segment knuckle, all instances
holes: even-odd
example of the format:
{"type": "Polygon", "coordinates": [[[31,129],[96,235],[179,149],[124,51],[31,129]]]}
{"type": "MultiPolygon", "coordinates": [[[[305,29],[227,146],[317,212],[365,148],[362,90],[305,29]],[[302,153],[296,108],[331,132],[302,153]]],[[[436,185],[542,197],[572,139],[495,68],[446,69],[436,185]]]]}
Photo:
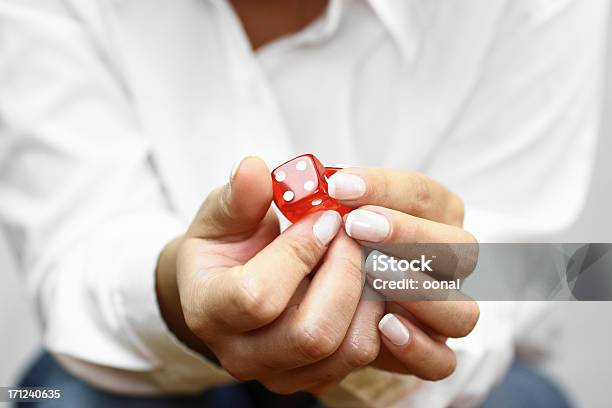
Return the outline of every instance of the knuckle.
{"type": "Polygon", "coordinates": [[[370,364],[378,357],[380,345],[375,339],[370,339],[365,341],[356,343],[352,341],[349,345],[349,348],[347,352],[347,364],[352,368],[358,368],[366,366],[370,364]]]}
{"type": "Polygon", "coordinates": [[[318,361],[329,356],[335,352],[340,345],[341,339],[331,330],[321,325],[317,324],[316,325],[302,326],[297,329],[294,335],[295,337],[295,344],[300,353],[310,362],[318,361]]]}
{"type": "Polygon", "coordinates": [[[426,177],[420,174],[415,173],[414,197],[415,213],[420,214],[427,210],[431,206],[432,198],[432,194],[431,190],[430,185],[426,177]]]}
{"type": "Polygon", "coordinates": [[[375,173],[371,176],[373,177],[373,181],[369,183],[366,183],[366,196],[364,201],[371,202],[375,202],[376,198],[380,198],[384,199],[388,198],[389,192],[393,191],[393,184],[389,177],[382,173],[375,173]]]}
{"type": "Polygon", "coordinates": [[[361,281],[364,276],[363,275],[361,261],[360,257],[356,257],[344,255],[341,258],[341,268],[344,272],[344,273],[350,281],[361,281]]]}
{"type": "Polygon", "coordinates": [[[260,286],[252,285],[247,286],[244,283],[238,286],[233,298],[233,302],[237,310],[244,316],[256,325],[262,325],[270,322],[276,318],[283,310],[273,301],[273,297],[269,294],[267,289],[260,286]]]}
{"type": "Polygon", "coordinates": [[[466,337],[474,328],[479,320],[480,312],[477,302],[472,301],[458,301],[460,305],[456,313],[455,323],[452,335],[452,337],[466,337]]]}
{"type": "Polygon", "coordinates": [[[284,250],[293,258],[297,260],[303,270],[309,272],[318,262],[320,249],[314,240],[302,235],[298,236],[295,236],[290,239],[284,241],[284,250]]]}
{"type": "MultiPolygon", "coordinates": [[[[351,285],[352,289],[354,284],[359,286],[359,292],[354,295],[361,296],[361,288],[365,278],[365,273],[362,268],[360,254],[357,256],[351,256],[347,254],[338,254],[336,267],[338,272],[342,274],[342,280],[351,285]]],[[[348,295],[349,291],[346,292],[348,295]]]]}

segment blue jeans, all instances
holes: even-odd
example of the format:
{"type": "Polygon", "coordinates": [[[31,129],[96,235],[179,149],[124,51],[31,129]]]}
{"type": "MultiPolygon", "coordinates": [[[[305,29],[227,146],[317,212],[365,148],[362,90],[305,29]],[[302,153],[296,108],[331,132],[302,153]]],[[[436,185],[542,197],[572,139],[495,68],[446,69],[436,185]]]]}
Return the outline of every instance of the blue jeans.
{"type": "Polygon", "coordinates": [[[571,408],[573,405],[557,384],[535,368],[525,363],[516,360],[509,372],[500,384],[493,389],[483,405],[483,408],[506,408],[523,407],[527,408],[538,407],[571,408]]]}
{"type": "MultiPolygon", "coordinates": [[[[33,408],[62,407],[86,407],[93,408],[104,407],[167,408],[171,407],[192,408],[230,407],[234,408],[277,407],[316,408],[321,407],[320,403],[310,395],[301,393],[285,396],[273,394],[255,382],[228,385],[209,390],[196,396],[152,397],[127,397],[98,390],[72,376],[59,366],[50,354],[44,352],[28,370],[19,385],[25,387],[47,387],[62,390],[63,400],[26,403],[18,403],[16,407],[33,408]]],[[[536,370],[520,362],[516,362],[502,383],[494,389],[484,404],[482,408],[494,408],[519,407],[523,408],[540,407],[569,408],[570,404],[558,387],[536,370]]]]}

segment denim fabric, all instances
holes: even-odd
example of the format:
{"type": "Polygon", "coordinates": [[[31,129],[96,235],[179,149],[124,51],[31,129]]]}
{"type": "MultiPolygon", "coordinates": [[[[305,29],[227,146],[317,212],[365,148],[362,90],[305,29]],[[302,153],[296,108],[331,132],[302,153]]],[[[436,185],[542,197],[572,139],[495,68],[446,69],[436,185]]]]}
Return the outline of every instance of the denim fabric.
{"type": "MultiPolygon", "coordinates": [[[[165,408],[169,407],[194,408],[224,407],[241,408],[267,407],[320,408],[320,403],[312,396],[301,393],[285,396],[275,395],[256,382],[228,385],[209,390],[196,396],[154,397],[128,397],[98,390],[67,373],[48,353],[43,353],[36,360],[26,373],[19,385],[25,387],[47,387],[62,390],[63,397],[62,401],[53,401],[17,403],[16,407],[33,408],[62,407],[87,407],[91,408],[106,407],[165,408]]],[[[498,386],[494,388],[482,408],[507,408],[511,407],[532,408],[539,407],[570,408],[571,404],[558,387],[537,370],[521,362],[515,362],[505,379],[498,386]]]]}
{"type": "Polygon", "coordinates": [[[533,408],[539,407],[546,408],[569,408],[573,406],[569,399],[557,385],[534,367],[520,361],[516,361],[502,382],[493,389],[483,405],[483,408],[512,408],[516,407],[533,408]]]}
{"type": "Polygon", "coordinates": [[[17,403],[16,408],[79,407],[98,408],[106,407],[163,408],[175,407],[188,408],[230,407],[235,408],[277,407],[316,408],[321,406],[312,395],[301,393],[285,396],[273,394],[256,382],[233,384],[215,388],[195,396],[143,397],[128,397],[99,390],[76,378],[64,370],[49,353],[45,352],[34,361],[33,365],[29,368],[19,385],[25,387],[46,387],[62,390],[63,398],[59,401],[52,401],[17,403]]]}

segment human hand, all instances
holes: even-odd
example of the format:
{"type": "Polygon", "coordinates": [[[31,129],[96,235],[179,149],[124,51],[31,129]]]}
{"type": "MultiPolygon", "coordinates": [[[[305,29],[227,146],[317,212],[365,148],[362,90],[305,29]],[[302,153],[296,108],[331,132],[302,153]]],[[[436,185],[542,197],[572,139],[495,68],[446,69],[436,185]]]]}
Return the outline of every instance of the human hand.
{"type": "MultiPolygon", "coordinates": [[[[410,171],[380,168],[346,168],[329,178],[329,194],[343,204],[356,209],[345,217],[345,229],[348,234],[362,245],[385,252],[398,258],[403,257],[402,249],[410,245],[388,245],[393,244],[440,243],[463,244],[467,251],[461,251],[462,259],[445,262],[443,258],[437,260],[442,266],[435,273],[455,278],[465,278],[475,268],[478,251],[477,241],[470,233],[462,229],[464,214],[463,202],[457,196],[429,177],[410,171]]],[[[398,300],[386,303],[387,314],[379,324],[385,345],[373,366],[390,371],[413,374],[423,379],[436,380],[449,376],[457,366],[454,352],[445,344],[447,337],[464,337],[471,332],[479,318],[479,309],[476,302],[456,291],[428,292],[428,296],[458,300],[400,300],[389,290],[382,290],[382,294],[398,300]]]]}
{"type": "Polygon", "coordinates": [[[159,304],[167,324],[174,333],[192,348],[216,361],[238,380],[258,380],[272,391],[282,393],[301,391],[322,392],[338,382],[356,368],[368,365],[379,355],[380,338],[376,326],[385,308],[380,304],[359,303],[365,279],[360,268],[361,252],[359,245],[341,230],[341,218],[336,212],[319,212],[304,218],[280,234],[276,215],[270,210],[272,188],[269,170],[259,158],[249,157],[240,162],[228,184],[212,192],[205,201],[185,235],[170,243],[159,257],[157,287],[159,304]]]}

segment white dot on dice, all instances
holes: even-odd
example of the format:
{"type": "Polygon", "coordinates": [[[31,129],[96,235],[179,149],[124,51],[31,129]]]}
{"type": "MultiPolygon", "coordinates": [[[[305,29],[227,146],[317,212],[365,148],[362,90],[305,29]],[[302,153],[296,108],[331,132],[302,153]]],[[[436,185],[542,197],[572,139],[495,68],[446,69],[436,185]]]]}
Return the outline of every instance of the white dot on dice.
{"type": "Polygon", "coordinates": [[[312,206],[316,206],[321,204],[322,203],[322,199],[318,198],[316,199],[315,199],[311,202],[312,206]]]}
{"type": "Polygon", "coordinates": [[[292,201],[294,197],[294,193],[292,191],[288,190],[289,191],[285,191],[283,195],[283,200],[287,202],[292,201]]]}
{"type": "Polygon", "coordinates": [[[284,181],[286,177],[286,173],[285,173],[282,171],[278,171],[275,175],[275,179],[277,182],[281,182],[284,181]]]}
{"type": "Polygon", "coordinates": [[[309,180],[304,183],[304,188],[306,191],[310,191],[313,190],[314,186],[314,182],[309,180]]]}
{"type": "Polygon", "coordinates": [[[302,171],[306,169],[307,167],[307,163],[304,161],[298,161],[295,166],[297,170],[302,171]]]}

